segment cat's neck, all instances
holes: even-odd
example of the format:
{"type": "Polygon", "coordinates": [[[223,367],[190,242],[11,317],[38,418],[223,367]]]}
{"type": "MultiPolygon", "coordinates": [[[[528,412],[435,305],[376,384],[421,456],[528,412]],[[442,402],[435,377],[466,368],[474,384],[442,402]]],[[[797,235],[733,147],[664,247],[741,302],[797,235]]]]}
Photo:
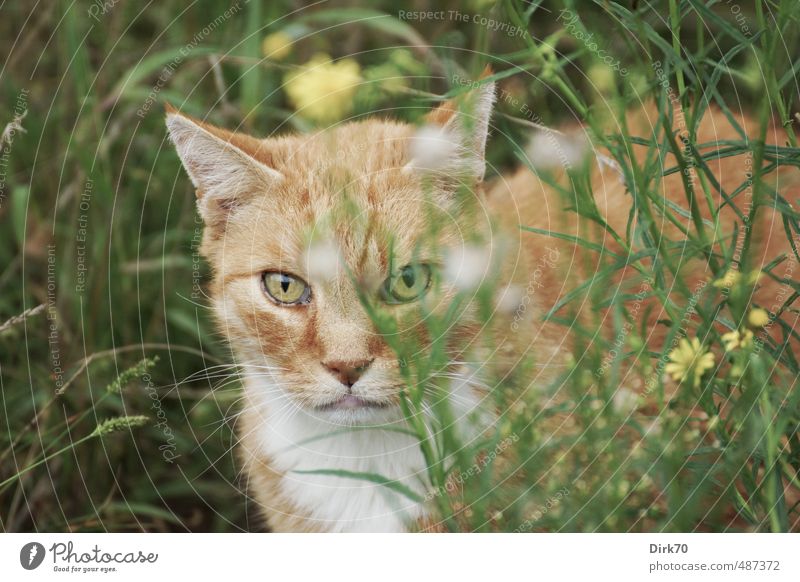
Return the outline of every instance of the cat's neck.
{"type": "MultiPolygon", "coordinates": [[[[409,524],[428,518],[424,503],[430,500],[431,487],[427,478],[426,465],[417,440],[402,423],[369,427],[337,427],[291,404],[277,385],[262,374],[247,376],[245,381],[249,412],[254,419],[249,429],[253,434],[241,435],[250,443],[248,448],[257,452],[281,478],[277,486],[282,496],[304,513],[315,529],[326,531],[405,531],[409,524]],[[396,487],[374,482],[379,478],[401,485],[396,487]],[[401,488],[411,492],[416,499],[399,492],[401,488]]],[[[479,401],[469,382],[453,382],[452,387],[458,407],[456,417],[465,420],[478,406],[479,401]]]]}
{"type": "Polygon", "coordinates": [[[336,427],[286,402],[262,376],[246,380],[249,399],[255,403],[253,412],[260,417],[255,429],[256,448],[268,459],[273,469],[282,475],[279,485],[281,492],[320,529],[328,531],[404,531],[407,524],[424,516],[424,505],[386,486],[369,480],[368,475],[378,476],[400,483],[423,499],[428,488],[424,461],[415,438],[392,427],[336,427]]]}

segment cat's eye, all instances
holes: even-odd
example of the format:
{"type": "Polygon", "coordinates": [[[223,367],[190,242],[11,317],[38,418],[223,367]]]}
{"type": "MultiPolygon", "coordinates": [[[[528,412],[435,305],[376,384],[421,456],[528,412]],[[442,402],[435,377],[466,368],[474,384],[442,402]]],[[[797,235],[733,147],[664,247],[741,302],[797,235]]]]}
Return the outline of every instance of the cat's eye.
{"type": "Polygon", "coordinates": [[[264,272],[263,277],[264,287],[268,295],[276,302],[283,305],[299,305],[309,303],[311,295],[311,289],[302,279],[282,272],[264,272]]]}
{"type": "Polygon", "coordinates": [[[419,298],[426,292],[430,285],[432,276],[430,266],[423,264],[416,264],[403,266],[397,273],[387,279],[383,285],[382,294],[384,301],[394,304],[407,303],[415,300],[419,298]]]}

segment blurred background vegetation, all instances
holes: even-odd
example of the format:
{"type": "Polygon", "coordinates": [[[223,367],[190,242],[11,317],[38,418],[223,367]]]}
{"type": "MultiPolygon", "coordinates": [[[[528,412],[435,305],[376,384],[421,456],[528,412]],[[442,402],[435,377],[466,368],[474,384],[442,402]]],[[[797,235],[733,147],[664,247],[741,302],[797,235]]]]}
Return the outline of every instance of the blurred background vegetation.
{"type": "MultiPolygon", "coordinates": [[[[797,110],[798,9],[794,2],[684,2],[460,1],[295,2],[282,0],[153,2],[67,0],[42,3],[6,3],[0,8],[2,128],[5,124],[0,187],[0,527],[7,531],[225,531],[258,530],[234,454],[233,420],[240,388],[218,367],[231,359],[211,323],[202,287],[208,273],[198,254],[199,232],[192,188],[165,136],[163,102],[222,126],[262,135],[307,129],[351,116],[386,115],[414,121],[435,102],[432,97],[457,90],[452,78],[475,79],[486,64],[492,64],[504,94],[493,123],[508,139],[494,141],[488,151],[493,173],[518,165],[517,146],[528,140],[531,121],[547,125],[580,123],[610,100],[632,103],[659,90],[653,62],[662,62],[672,85],[684,84],[681,99],[688,105],[709,85],[735,110],[759,110],[766,97],[786,125],[797,110]],[[320,103],[308,97],[332,85],[341,96],[320,103]],[[313,80],[299,76],[311,62],[322,72],[313,80]],[[119,426],[102,425],[105,418],[129,417],[119,426]],[[442,12],[442,18],[409,15],[426,11],[442,12]]],[[[765,520],[770,511],[736,504],[736,492],[727,491],[719,508],[707,501],[721,472],[673,481],[686,466],[686,451],[697,448],[696,425],[686,425],[687,435],[673,456],[630,460],[625,444],[598,461],[594,450],[569,447],[576,467],[593,462],[610,468],[600,488],[564,480],[496,490],[495,499],[476,498],[482,515],[468,529],[665,530],[790,529],[797,518],[795,508],[782,506],[782,520],[765,520]],[[631,463],[657,467],[645,481],[631,463]],[[660,504],[649,501],[658,482],[665,492],[660,504]]],[[[604,443],[618,432],[619,422],[596,423],[587,416],[586,443],[604,443]]],[[[535,449],[541,435],[523,433],[523,445],[535,449]]]]}

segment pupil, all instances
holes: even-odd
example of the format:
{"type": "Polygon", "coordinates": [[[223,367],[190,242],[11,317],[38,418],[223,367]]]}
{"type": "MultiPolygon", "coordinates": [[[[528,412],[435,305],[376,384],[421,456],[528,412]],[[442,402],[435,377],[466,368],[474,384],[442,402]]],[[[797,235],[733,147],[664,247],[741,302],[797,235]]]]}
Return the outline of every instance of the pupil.
{"type": "Polygon", "coordinates": [[[288,292],[288,290],[290,286],[291,281],[288,277],[282,276],[281,278],[280,285],[284,293],[288,292]]]}
{"type": "Polygon", "coordinates": [[[403,282],[408,288],[412,288],[414,286],[415,278],[415,273],[413,268],[407,266],[403,268],[401,275],[403,282]]]}

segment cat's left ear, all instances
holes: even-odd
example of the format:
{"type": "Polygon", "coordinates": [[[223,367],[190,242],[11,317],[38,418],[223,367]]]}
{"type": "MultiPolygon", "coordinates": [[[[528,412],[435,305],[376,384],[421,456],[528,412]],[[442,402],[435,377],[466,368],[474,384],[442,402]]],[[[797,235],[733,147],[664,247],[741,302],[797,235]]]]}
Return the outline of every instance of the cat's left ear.
{"type": "MultiPolygon", "coordinates": [[[[433,135],[433,146],[438,140],[442,146],[439,152],[426,152],[427,147],[415,152],[412,145],[412,159],[409,165],[413,167],[426,168],[429,164],[423,157],[437,157],[436,153],[450,158],[441,169],[446,172],[453,171],[467,174],[478,182],[483,179],[485,171],[485,150],[491,116],[496,97],[496,89],[494,81],[482,84],[468,92],[445,102],[426,115],[425,120],[427,128],[436,130],[433,135]]],[[[488,65],[479,79],[485,79],[493,74],[488,65]]]]}

